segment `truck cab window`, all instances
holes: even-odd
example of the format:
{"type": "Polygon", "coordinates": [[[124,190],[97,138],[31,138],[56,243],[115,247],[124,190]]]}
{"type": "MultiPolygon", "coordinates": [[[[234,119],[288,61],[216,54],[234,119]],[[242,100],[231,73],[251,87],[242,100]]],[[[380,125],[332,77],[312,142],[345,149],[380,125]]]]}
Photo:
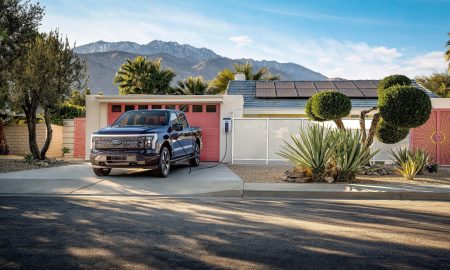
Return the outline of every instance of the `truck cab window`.
{"type": "Polygon", "coordinates": [[[183,127],[183,129],[189,128],[188,127],[188,123],[186,118],[184,114],[182,113],[181,113],[177,116],[179,116],[179,120],[183,127]]]}
{"type": "Polygon", "coordinates": [[[178,119],[176,114],[173,112],[170,114],[170,125],[173,126],[178,123],[178,119]]]}

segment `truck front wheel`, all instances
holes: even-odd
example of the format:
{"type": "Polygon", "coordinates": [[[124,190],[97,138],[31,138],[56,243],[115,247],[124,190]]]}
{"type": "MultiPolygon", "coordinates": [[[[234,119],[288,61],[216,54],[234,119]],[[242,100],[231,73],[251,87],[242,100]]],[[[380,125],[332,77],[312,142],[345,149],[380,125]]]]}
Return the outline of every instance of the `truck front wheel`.
{"type": "Polygon", "coordinates": [[[95,174],[95,175],[100,176],[108,176],[110,174],[111,170],[110,168],[93,168],[93,170],[95,174]]]}
{"type": "Polygon", "coordinates": [[[170,169],[170,153],[168,148],[164,146],[163,146],[161,150],[158,166],[158,175],[161,177],[166,177],[169,175],[170,169]]]}

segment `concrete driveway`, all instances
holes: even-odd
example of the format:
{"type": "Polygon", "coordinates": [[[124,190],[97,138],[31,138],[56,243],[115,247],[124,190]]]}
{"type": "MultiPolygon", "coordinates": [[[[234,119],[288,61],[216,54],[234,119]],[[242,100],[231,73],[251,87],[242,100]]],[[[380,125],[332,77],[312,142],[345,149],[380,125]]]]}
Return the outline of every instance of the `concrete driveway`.
{"type": "Polygon", "coordinates": [[[242,196],[243,181],[226,166],[222,165],[212,168],[205,168],[214,164],[203,163],[200,170],[193,171],[189,175],[189,167],[185,165],[176,165],[172,167],[172,171],[168,178],[158,178],[149,170],[127,170],[113,169],[111,175],[106,177],[97,177],[92,171],[89,163],[81,164],[8,173],[0,174],[0,194],[67,195],[154,195],[171,196],[175,195],[224,196],[242,196]]]}

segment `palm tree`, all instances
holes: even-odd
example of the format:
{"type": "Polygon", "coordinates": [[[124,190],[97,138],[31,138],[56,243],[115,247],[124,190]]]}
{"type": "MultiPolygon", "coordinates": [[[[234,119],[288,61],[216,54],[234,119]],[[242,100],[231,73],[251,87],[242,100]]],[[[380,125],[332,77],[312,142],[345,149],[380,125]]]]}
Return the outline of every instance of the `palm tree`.
{"type": "Polygon", "coordinates": [[[272,75],[267,67],[263,67],[259,69],[256,73],[253,71],[253,67],[251,63],[247,62],[242,64],[233,64],[234,72],[229,69],[225,69],[219,72],[214,80],[211,81],[210,89],[212,93],[224,93],[228,86],[228,82],[235,79],[234,75],[238,73],[244,74],[246,80],[280,80],[280,75],[272,75]]]}
{"type": "Polygon", "coordinates": [[[213,94],[219,94],[224,93],[226,89],[228,86],[229,81],[234,80],[235,78],[233,71],[230,70],[225,68],[217,74],[216,78],[211,81],[210,86],[210,93],[213,94]]]}
{"type": "Polygon", "coordinates": [[[170,69],[161,68],[161,59],[150,60],[138,55],[134,60],[127,59],[116,74],[114,78],[114,84],[117,84],[121,95],[136,94],[167,94],[170,90],[170,84],[172,80],[176,75],[174,71],[170,69]]]}
{"type": "Polygon", "coordinates": [[[280,76],[278,75],[272,75],[267,67],[263,67],[259,69],[255,74],[253,71],[253,65],[248,62],[247,62],[243,64],[234,64],[235,73],[243,73],[245,76],[246,80],[268,80],[266,81],[275,80],[280,80],[280,76]]]}
{"type": "MultiPolygon", "coordinates": [[[[446,61],[449,61],[448,70],[449,75],[450,73],[450,40],[448,40],[446,44],[447,50],[445,54],[445,57],[446,61]]],[[[450,36],[450,33],[447,34],[450,36]]]]}
{"type": "Polygon", "coordinates": [[[172,94],[185,95],[203,95],[208,94],[208,82],[201,76],[194,77],[190,76],[181,81],[177,81],[177,85],[173,90],[172,94]]]}

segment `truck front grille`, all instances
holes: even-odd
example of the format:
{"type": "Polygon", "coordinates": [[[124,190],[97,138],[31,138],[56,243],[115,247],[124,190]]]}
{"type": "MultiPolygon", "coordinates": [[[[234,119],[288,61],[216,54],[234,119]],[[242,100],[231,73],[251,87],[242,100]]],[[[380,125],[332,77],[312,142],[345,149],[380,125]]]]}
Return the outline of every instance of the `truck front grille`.
{"type": "Polygon", "coordinates": [[[143,137],[124,137],[116,136],[118,137],[113,136],[109,137],[94,137],[95,143],[95,149],[101,150],[112,149],[144,149],[145,147],[144,142],[145,138],[143,137]]]}

